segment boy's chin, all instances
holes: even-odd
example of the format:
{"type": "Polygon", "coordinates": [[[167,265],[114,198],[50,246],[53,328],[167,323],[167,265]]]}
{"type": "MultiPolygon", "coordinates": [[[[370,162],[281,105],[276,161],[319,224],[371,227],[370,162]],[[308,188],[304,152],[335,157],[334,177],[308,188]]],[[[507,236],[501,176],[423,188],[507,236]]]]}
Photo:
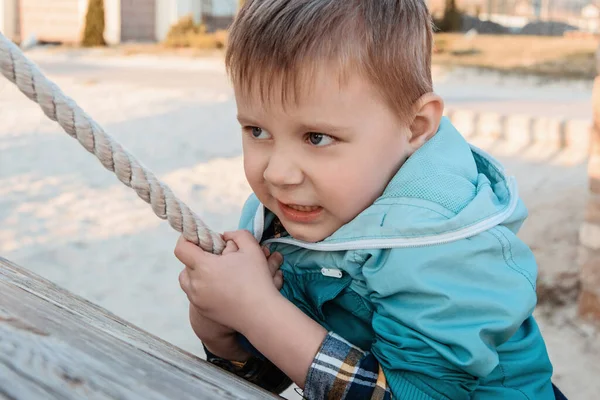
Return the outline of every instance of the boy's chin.
{"type": "Polygon", "coordinates": [[[324,227],[314,226],[294,226],[289,229],[285,228],[290,235],[294,239],[309,243],[316,243],[321,241],[325,239],[335,232],[335,230],[329,230],[324,227]]]}

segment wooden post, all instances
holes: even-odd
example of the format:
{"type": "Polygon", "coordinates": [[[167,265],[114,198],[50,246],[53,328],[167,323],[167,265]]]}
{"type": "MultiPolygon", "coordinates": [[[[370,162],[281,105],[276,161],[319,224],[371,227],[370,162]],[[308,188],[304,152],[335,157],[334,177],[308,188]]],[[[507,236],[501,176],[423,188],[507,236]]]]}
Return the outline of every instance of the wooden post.
{"type": "Polygon", "coordinates": [[[5,260],[0,257],[0,399],[26,400],[37,399],[75,400],[86,399],[159,400],[186,399],[265,399],[277,397],[232,375],[137,328],[102,309],[5,260]]]}
{"type": "Polygon", "coordinates": [[[593,124],[591,131],[591,144],[588,167],[589,185],[589,196],[584,221],[580,230],[581,292],[579,302],[579,313],[582,317],[600,322],[600,46],[596,52],[597,76],[594,83],[592,99],[593,124]]]}

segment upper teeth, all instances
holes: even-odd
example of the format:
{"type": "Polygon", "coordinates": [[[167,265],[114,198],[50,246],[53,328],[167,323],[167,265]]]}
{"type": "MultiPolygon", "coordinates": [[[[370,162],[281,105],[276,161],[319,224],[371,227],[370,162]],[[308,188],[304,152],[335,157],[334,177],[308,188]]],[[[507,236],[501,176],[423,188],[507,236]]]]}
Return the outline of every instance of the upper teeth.
{"type": "Polygon", "coordinates": [[[314,211],[318,209],[320,207],[316,206],[310,206],[292,205],[287,205],[288,207],[298,211],[307,212],[314,211]]]}

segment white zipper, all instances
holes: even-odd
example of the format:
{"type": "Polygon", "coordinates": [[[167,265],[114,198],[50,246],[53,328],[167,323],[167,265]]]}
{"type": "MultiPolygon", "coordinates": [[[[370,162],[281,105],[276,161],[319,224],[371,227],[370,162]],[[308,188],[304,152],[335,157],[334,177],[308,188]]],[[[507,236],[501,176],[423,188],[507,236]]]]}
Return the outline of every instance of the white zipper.
{"type": "Polygon", "coordinates": [[[364,239],[339,243],[313,243],[305,242],[289,238],[266,239],[265,244],[274,243],[280,243],[293,245],[311,250],[320,251],[338,251],[368,249],[383,249],[398,248],[417,247],[437,245],[448,243],[471,237],[488,230],[500,224],[513,214],[518,204],[518,191],[515,179],[512,177],[508,179],[509,195],[511,199],[509,204],[505,210],[485,220],[468,227],[452,232],[428,236],[412,238],[368,239],[364,239]]]}

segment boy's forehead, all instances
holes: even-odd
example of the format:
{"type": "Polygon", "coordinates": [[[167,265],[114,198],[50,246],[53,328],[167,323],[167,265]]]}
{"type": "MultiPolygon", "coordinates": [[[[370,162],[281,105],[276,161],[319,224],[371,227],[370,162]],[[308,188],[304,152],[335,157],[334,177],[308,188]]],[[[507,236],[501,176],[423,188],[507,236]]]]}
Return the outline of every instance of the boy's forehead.
{"type": "Polygon", "coordinates": [[[338,77],[320,74],[318,79],[308,80],[302,85],[295,85],[275,80],[267,88],[256,85],[235,88],[238,116],[238,120],[244,125],[254,125],[273,130],[291,123],[309,129],[315,129],[332,134],[351,131],[371,117],[390,109],[384,99],[373,84],[359,75],[352,76],[347,80],[339,80],[338,77]],[[270,89],[264,92],[266,88],[270,89]]]}
{"type": "Polygon", "coordinates": [[[325,65],[319,68],[313,68],[307,67],[295,69],[294,71],[279,71],[257,74],[249,78],[247,82],[240,82],[234,83],[234,91],[237,102],[256,108],[268,109],[274,107],[281,107],[285,108],[313,103],[319,100],[336,99],[348,89],[350,82],[363,79],[359,74],[325,65]]]}

